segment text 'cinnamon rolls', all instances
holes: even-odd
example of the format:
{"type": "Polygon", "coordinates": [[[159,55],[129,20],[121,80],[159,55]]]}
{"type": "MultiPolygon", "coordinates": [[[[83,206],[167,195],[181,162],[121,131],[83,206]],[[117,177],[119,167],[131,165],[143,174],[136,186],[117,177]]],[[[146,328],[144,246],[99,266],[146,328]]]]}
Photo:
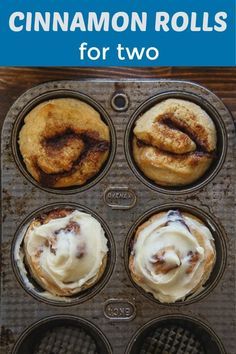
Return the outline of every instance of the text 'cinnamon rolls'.
{"type": "Polygon", "coordinates": [[[28,172],[32,175],[34,179],[44,186],[58,188],[80,185],[84,185],[88,180],[97,175],[99,171],[107,159],[109,154],[110,144],[110,134],[108,126],[103,122],[98,112],[91,106],[86,103],[76,99],[68,98],[61,98],[44,102],[35,107],[25,118],[24,124],[19,134],[19,147],[28,172]]]}
{"type": "Polygon", "coordinates": [[[212,271],[216,258],[216,254],[213,236],[208,228],[197,218],[190,214],[176,210],[167,211],[156,214],[138,228],[131,246],[131,252],[129,260],[129,266],[132,278],[135,282],[147,292],[152,293],[155,298],[164,303],[172,303],[178,300],[184,300],[187,295],[199,293],[202,290],[212,271]]]}
{"type": "Polygon", "coordinates": [[[215,126],[212,120],[206,112],[199,106],[191,102],[179,99],[168,99],[157,104],[146,112],[137,120],[133,131],[134,135],[133,140],[133,157],[138,166],[143,173],[157,184],[164,186],[181,186],[190,184],[196,181],[203,176],[210,166],[215,156],[216,151],[217,135],[215,126]]]}
{"type": "Polygon", "coordinates": [[[22,251],[25,263],[30,273],[37,283],[46,291],[55,296],[70,296],[90,287],[96,283],[102,276],[106,267],[108,249],[105,234],[99,222],[90,215],[77,210],[65,209],[56,209],[33,220],[26,231],[23,241],[22,251]]]}

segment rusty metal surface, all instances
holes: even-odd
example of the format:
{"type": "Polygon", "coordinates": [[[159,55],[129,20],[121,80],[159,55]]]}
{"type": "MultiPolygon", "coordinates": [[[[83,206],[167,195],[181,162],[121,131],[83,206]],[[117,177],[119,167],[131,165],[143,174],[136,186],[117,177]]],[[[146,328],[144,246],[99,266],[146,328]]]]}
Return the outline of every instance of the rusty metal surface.
{"type": "Polygon", "coordinates": [[[8,354],[21,332],[34,322],[46,316],[61,314],[71,314],[83,317],[91,321],[101,329],[111,344],[114,354],[123,354],[132,336],[143,324],[161,315],[174,314],[184,314],[202,320],[214,330],[223,343],[228,354],[234,354],[235,346],[235,213],[235,194],[236,172],[234,159],[234,126],[229,112],[217,97],[206,89],[194,84],[182,81],[141,81],[108,81],[104,80],[90,81],[74,81],[47,83],[34,88],[22,95],[11,108],[4,122],[2,133],[2,255],[1,280],[1,322],[2,326],[0,348],[2,354],[8,354]],[[88,95],[98,102],[107,112],[112,120],[116,130],[116,155],[110,170],[100,182],[87,190],[73,194],[59,194],[47,192],[30,183],[17,168],[12,155],[10,142],[13,124],[22,108],[40,94],[56,89],[66,89],[75,90],[88,95]],[[58,202],[69,202],[81,204],[93,210],[102,217],[109,226],[115,240],[116,260],[112,275],[102,291],[87,301],[74,306],[58,307],[40,302],[28,294],[19,284],[14,275],[11,264],[11,242],[18,226],[30,213],[48,204],[58,202]],[[124,137],[126,127],[132,114],[144,101],[159,93],[175,90],[189,92],[197,95],[208,101],[218,112],[225,124],[228,137],[228,150],[225,163],[217,176],[199,191],[182,195],[170,195],[153,191],[143,184],[131,171],[126,160],[124,150],[124,137]],[[126,236],[134,221],[151,208],[172,202],[178,202],[190,204],[212,214],[223,227],[227,235],[228,253],[226,270],[220,282],[208,296],[194,303],[168,306],[159,304],[144,296],[133,286],[125,269],[123,249],[126,236]],[[111,100],[116,92],[127,94],[129,107],[124,110],[114,110],[111,105],[111,100]]]}

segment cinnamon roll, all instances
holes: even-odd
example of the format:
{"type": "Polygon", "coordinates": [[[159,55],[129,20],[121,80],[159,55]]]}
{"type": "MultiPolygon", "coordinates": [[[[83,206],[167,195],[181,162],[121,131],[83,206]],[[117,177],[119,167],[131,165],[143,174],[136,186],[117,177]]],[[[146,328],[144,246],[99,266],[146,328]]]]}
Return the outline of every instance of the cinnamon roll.
{"type": "Polygon", "coordinates": [[[138,166],[143,173],[157,184],[164,186],[181,186],[190,184],[202,177],[209,168],[215,156],[217,140],[216,128],[210,116],[199,106],[191,102],[179,99],[168,99],[157,104],[146,112],[137,120],[133,131],[134,135],[133,140],[133,157],[138,166]]]}
{"type": "Polygon", "coordinates": [[[106,237],[100,223],[90,215],[77,210],[65,209],[56,209],[33,220],[26,231],[23,242],[22,250],[26,267],[36,282],[46,291],[55,296],[70,296],[78,293],[94,285],[101,277],[106,267],[108,250],[106,237]]]}
{"type": "Polygon", "coordinates": [[[90,105],[77,99],[67,98],[61,98],[44,102],[35,107],[25,118],[23,126],[19,134],[19,145],[22,156],[27,169],[34,179],[44,186],[56,188],[60,188],[78,185],[84,185],[88,180],[97,175],[103,165],[107,159],[109,154],[110,140],[109,128],[102,120],[99,113],[90,105]]]}
{"type": "Polygon", "coordinates": [[[216,254],[213,236],[208,228],[196,217],[188,213],[174,210],[167,211],[156,214],[138,228],[135,235],[129,260],[129,268],[134,281],[147,292],[151,293],[156,299],[163,303],[173,303],[179,300],[184,300],[188,295],[199,293],[208,279],[212,271],[216,258],[216,254]]]}

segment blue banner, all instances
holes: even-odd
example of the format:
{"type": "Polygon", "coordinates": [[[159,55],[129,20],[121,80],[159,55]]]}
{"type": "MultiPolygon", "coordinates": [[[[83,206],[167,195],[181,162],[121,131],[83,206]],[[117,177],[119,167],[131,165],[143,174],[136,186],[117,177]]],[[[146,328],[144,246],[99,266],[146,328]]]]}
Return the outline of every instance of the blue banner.
{"type": "Polygon", "coordinates": [[[236,62],[236,42],[235,31],[236,5],[235,0],[181,0],[165,0],[125,1],[121,0],[116,2],[106,0],[102,1],[48,0],[33,1],[25,0],[12,1],[8,0],[0,3],[0,35],[1,43],[0,66],[7,66],[172,66],[234,66],[236,62]]]}

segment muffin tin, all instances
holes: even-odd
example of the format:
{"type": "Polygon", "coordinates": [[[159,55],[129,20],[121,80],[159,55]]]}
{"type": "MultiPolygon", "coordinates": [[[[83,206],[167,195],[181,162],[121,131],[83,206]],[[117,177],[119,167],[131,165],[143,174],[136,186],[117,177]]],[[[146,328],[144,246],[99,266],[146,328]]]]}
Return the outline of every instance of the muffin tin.
{"type": "MultiPolygon", "coordinates": [[[[33,88],[22,95],[11,108],[4,122],[2,133],[2,220],[1,319],[2,325],[0,345],[0,353],[29,354],[23,348],[30,343],[35,345],[30,353],[49,353],[53,351],[60,353],[54,345],[70,347],[72,342],[81,338],[92,354],[95,344],[99,353],[138,353],[139,345],[147,336],[152,344],[156,337],[155,331],[159,328],[168,336],[170,330],[174,338],[184,333],[185,342],[197,343],[204,348],[206,354],[235,353],[235,243],[234,238],[235,214],[235,199],[234,126],[230,113],[219,98],[205,88],[193,83],[183,81],[155,80],[118,81],[96,80],[72,81],[50,82],[33,88]],[[90,211],[109,227],[106,231],[110,236],[110,268],[95,293],[89,292],[68,303],[49,303],[35,297],[20,285],[12,254],[14,236],[29,218],[47,208],[57,207],[61,205],[72,205],[90,211]],[[154,211],[173,206],[188,209],[206,220],[216,236],[218,254],[217,269],[213,273],[205,292],[187,301],[170,305],[161,304],[139,291],[130,279],[127,269],[128,241],[137,224],[136,220],[143,220],[154,211]],[[56,97],[78,97],[97,108],[110,127],[112,142],[112,147],[108,161],[101,173],[87,185],[65,190],[43,188],[33,181],[25,170],[17,145],[17,137],[24,117],[37,103],[56,97]],[[181,190],[172,190],[157,188],[147,181],[133,165],[130,154],[129,141],[135,119],[157,101],[172,95],[192,100],[198,103],[210,113],[216,124],[219,142],[220,158],[205,177],[195,185],[181,190]]],[[[178,347],[174,346],[169,352],[180,354],[178,347]]],[[[152,354],[152,345],[142,351],[152,354]]]]}
{"type": "Polygon", "coordinates": [[[133,354],[137,353],[141,349],[140,354],[163,353],[194,354],[215,354],[226,353],[221,343],[209,327],[200,321],[196,321],[186,315],[182,316],[174,315],[167,315],[151,321],[139,329],[132,339],[127,348],[126,353],[133,354]]]}
{"type": "Polygon", "coordinates": [[[59,316],[53,316],[45,318],[31,326],[23,333],[20,339],[13,348],[12,354],[43,354],[47,353],[68,354],[70,353],[72,348],[76,348],[75,353],[81,354],[100,353],[109,354],[111,351],[111,347],[104,334],[90,322],[72,315],[61,315],[59,316]]]}

